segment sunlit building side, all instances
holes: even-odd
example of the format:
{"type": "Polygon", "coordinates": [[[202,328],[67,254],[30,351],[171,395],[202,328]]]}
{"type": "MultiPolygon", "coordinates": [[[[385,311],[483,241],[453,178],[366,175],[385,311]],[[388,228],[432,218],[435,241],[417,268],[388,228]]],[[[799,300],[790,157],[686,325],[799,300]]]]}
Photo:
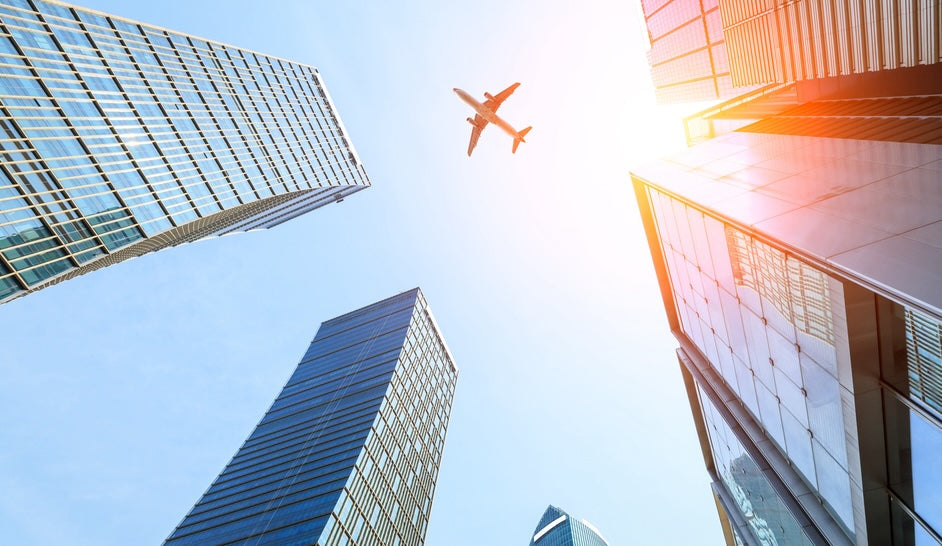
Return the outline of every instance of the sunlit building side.
{"type": "Polygon", "coordinates": [[[641,4],[650,46],[648,57],[657,100],[662,103],[695,102],[729,98],[744,91],[733,87],[730,73],[721,17],[717,0],[642,0],[641,4]]]}
{"type": "Polygon", "coordinates": [[[204,237],[270,227],[370,186],[369,181],[316,68],[54,1],[18,0],[0,2],[0,299],[0,303],[121,260],[204,237]]]}
{"type": "Polygon", "coordinates": [[[397,546],[423,544],[433,501],[458,372],[421,290],[415,289],[322,323],[296,370],[272,406],[224,470],[170,536],[166,544],[289,544],[397,546]]]}
{"type": "Polygon", "coordinates": [[[824,2],[751,2],[719,0],[734,84],[770,84],[716,105],[686,120],[689,150],[632,170],[632,177],[671,328],[680,344],[677,354],[727,541],[731,544],[942,544],[942,473],[932,454],[942,450],[942,199],[942,69],[938,59],[939,2],[904,4],[866,1],[847,5],[824,2]]]}
{"type": "Polygon", "coordinates": [[[747,0],[640,0],[650,46],[648,56],[657,97],[660,102],[693,102],[732,98],[759,85],[784,83],[931,65],[942,62],[942,20],[938,1],[932,0],[912,3],[865,0],[858,2],[822,2],[814,0],[777,0],[766,2],[747,0]]]}
{"type": "Polygon", "coordinates": [[[749,0],[718,0],[733,85],[743,85],[816,79],[933,64],[942,62],[942,20],[939,3],[935,0],[908,2],[869,0],[832,2],[815,0],[776,0],[764,2],[749,0]]]}
{"type": "Polygon", "coordinates": [[[632,175],[671,327],[680,344],[678,354],[709,471],[734,535],[746,543],[764,543],[771,532],[778,544],[936,544],[942,531],[942,473],[934,455],[942,448],[942,300],[942,145],[739,132],[716,138],[670,158],[634,169],[632,175]]]}
{"type": "Polygon", "coordinates": [[[657,97],[660,102],[695,102],[722,99],[726,100],[685,120],[687,140],[692,144],[756,123],[755,131],[839,138],[863,138],[903,142],[942,143],[942,107],[937,88],[942,78],[942,8],[937,0],[916,3],[869,1],[845,3],[816,2],[811,0],[760,2],[745,0],[646,0],[640,1],[651,46],[648,55],[657,97]]]}
{"type": "Polygon", "coordinates": [[[550,505],[546,510],[538,523],[530,541],[530,546],[609,546],[607,542],[596,528],[586,520],[575,519],[560,508],[550,505]]]}

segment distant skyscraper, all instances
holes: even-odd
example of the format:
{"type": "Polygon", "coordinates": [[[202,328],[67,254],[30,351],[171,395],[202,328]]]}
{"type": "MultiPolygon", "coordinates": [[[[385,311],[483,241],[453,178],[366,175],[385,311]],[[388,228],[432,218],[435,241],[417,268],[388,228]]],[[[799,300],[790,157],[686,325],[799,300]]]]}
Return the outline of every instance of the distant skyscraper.
{"type": "Polygon", "coordinates": [[[607,541],[602,537],[600,532],[585,520],[576,520],[562,510],[554,506],[550,505],[544,513],[535,530],[530,542],[530,546],[608,546],[607,541]]]}
{"type": "Polygon", "coordinates": [[[369,180],[315,68],[52,1],[21,0],[0,5],[0,247],[0,302],[134,256],[212,235],[270,227],[369,186],[369,180]]]}
{"type": "Polygon", "coordinates": [[[414,289],[323,323],[293,376],[239,451],[169,538],[167,544],[290,544],[399,546],[424,543],[458,371],[420,289],[414,289]]]}

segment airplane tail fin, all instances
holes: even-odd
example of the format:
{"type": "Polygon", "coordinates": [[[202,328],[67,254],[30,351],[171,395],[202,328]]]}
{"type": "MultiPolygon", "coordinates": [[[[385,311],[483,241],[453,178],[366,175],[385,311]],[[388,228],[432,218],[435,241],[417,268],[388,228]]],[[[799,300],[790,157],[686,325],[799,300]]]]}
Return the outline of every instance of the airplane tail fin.
{"type": "Polygon", "coordinates": [[[513,144],[512,153],[516,153],[518,146],[521,142],[525,142],[524,138],[527,134],[532,128],[532,125],[518,132],[514,140],[513,144]]]}

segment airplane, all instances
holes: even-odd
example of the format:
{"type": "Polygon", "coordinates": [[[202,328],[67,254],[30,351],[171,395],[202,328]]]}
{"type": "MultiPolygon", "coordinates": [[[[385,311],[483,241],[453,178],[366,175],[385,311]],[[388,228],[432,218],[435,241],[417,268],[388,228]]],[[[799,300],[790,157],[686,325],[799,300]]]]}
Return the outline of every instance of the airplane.
{"type": "Polygon", "coordinates": [[[466,118],[473,127],[467,154],[470,156],[477,143],[482,131],[488,123],[493,123],[514,138],[512,153],[516,152],[519,143],[525,142],[524,138],[532,127],[528,127],[518,132],[508,123],[495,114],[498,108],[515,90],[521,84],[517,82],[495,96],[485,92],[484,96],[486,100],[483,104],[479,102],[466,92],[458,88],[452,89],[462,100],[475,109],[476,113],[474,118],[466,118]]]}

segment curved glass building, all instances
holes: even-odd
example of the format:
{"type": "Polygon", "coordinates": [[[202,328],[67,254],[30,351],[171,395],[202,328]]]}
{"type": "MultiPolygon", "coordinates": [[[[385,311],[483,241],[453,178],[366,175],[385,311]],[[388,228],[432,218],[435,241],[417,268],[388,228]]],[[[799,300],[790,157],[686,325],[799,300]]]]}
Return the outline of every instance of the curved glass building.
{"type": "Polygon", "coordinates": [[[546,510],[538,523],[530,542],[530,546],[609,546],[598,530],[587,521],[573,519],[568,513],[557,507],[550,505],[546,510]]]}

